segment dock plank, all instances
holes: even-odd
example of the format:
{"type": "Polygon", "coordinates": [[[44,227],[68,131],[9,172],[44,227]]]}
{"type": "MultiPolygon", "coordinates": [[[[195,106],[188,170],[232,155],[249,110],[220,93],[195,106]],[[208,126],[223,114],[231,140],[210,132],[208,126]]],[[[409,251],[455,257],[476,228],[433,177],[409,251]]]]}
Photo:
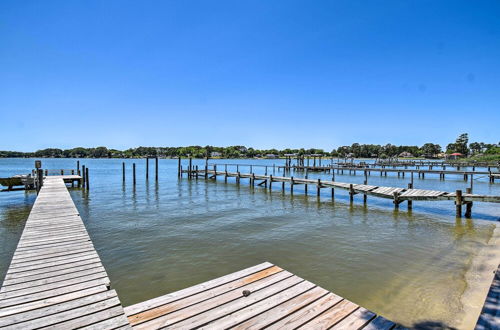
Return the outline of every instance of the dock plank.
{"type": "Polygon", "coordinates": [[[382,323],[376,314],[318,286],[269,263],[265,263],[195,286],[125,308],[128,319],[134,329],[191,329],[195,328],[208,329],[293,329],[297,328],[314,329],[361,329],[377,319],[376,324],[382,323]]]}

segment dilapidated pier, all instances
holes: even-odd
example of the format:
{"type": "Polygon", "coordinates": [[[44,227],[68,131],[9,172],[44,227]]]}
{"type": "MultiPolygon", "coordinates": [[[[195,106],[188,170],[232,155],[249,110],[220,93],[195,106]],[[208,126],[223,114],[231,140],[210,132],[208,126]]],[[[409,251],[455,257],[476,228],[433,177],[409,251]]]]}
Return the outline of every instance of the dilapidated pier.
{"type": "Polygon", "coordinates": [[[463,177],[464,181],[473,180],[475,174],[477,178],[481,176],[488,177],[490,183],[494,183],[496,179],[500,179],[500,172],[484,171],[434,169],[412,169],[390,168],[378,168],[358,166],[357,167],[337,166],[327,165],[329,166],[294,166],[287,168],[281,165],[278,169],[294,170],[304,172],[304,171],[311,172],[323,172],[330,173],[335,170],[339,174],[344,174],[344,173],[352,175],[352,174],[356,175],[357,173],[364,174],[369,176],[373,173],[378,173],[382,176],[387,176],[387,173],[396,173],[398,177],[404,178],[407,175],[416,175],[420,178],[424,179],[426,175],[439,175],[439,180],[445,180],[446,175],[454,175],[463,177]]]}
{"type": "Polygon", "coordinates": [[[294,186],[299,185],[304,185],[305,194],[308,194],[308,186],[315,186],[318,198],[320,197],[322,189],[326,188],[330,189],[332,200],[334,197],[336,188],[349,191],[349,197],[351,204],[354,200],[354,196],[358,194],[363,195],[363,202],[367,203],[367,196],[371,196],[393,200],[394,206],[397,209],[401,203],[405,201],[407,202],[408,209],[412,209],[413,201],[454,201],[456,208],[456,217],[462,217],[462,206],[465,206],[465,217],[471,217],[473,203],[477,202],[500,203],[500,196],[473,194],[469,187],[465,193],[461,189],[454,192],[439,191],[437,190],[414,189],[412,183],[408,184],[408,188],[379,186],[375,185],[368,185],[365,180],[365,184],[357,184],[326,180],[279,176],[250,173],[230,172],[226,170],[222,171],[217,170],[218,164],[212,165],[213,169],[199,169],[190,163],[187,170],[183,170],[181,166],[178,173],[181,178],[184,172],[191,178],[217,179],[218,176],[224,177],[225,183],[229,177],[235,178],[238,185],[242,179],[248,179],[250,187],[263,186],[271,191],[273,188],[273,183],[281,183],[281,190],[285,193],[285,184],[288,184],[290,193],[294,194],[294,186]]]}

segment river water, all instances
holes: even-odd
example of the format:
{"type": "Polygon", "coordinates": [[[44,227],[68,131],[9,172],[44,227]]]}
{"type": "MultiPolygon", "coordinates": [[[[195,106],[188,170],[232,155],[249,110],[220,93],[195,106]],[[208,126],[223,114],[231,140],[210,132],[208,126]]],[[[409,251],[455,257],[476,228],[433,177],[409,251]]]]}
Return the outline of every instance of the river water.
{"type": "MultiPolygon", "coordinates": [[[[368,205],[363,205],[361,195],[350,205],[347,192],[337,189],[334,203],[327,188],[318,201],[315,187],[310,187],[308,196],[304,196],[302,186],[295,186],[293,197],[287,192],[283,195],[277,184],[272,193],[261,187],[251,188],[245,180],[237,186],[233,179],[214,181],[177,179],[177,160],[159,160],[159,182],[154,181],[154,161],[150,162],[150,179],[145,181],[145,159],[81,159],[81,163],[90,169],[91,188],[88,192],[72,188],[71,194],[112,282],[125,306],[196,284],[266,261],[274,264],[406,326],[413,326],[431,321],[465,329],[472,328],[491,278],[492,265],[498,264],[497,224],[500,219],[500,205],[475,202],[472,219],[456,219],[453,202],[414,202],[413,212],[408,213],[404,203],[397,212],[390,201],[368,196],[368,205]],[[137,165],[137,184],[133,188],[131,170],[134,161],[137,165]],[[127,165],[126,183],[122,185],[121,166],[123,160],[127,165]]],[[[4,276],[36,194],[21,192],[0,192],[0,280],[4,276]]],[[[425,179],[414,178],[414,187],[450,191],[469,187],[462,177],[449,175],[444,182],[436,175],[427,175],[425,179]]],[[[0,159],[0,177],[30,172],[34,159],[0,159]]],[[[390,172],[386,178],[375,173],[368,178],[369,184],[406,187],[410,176],[403,179],[390,172]]],[[[487,178],[474,179],[474,192],[499,195],[500,183],[489,184],[487,178]]],[[[76,168],[76,159],[42,159],[44,169],[76,168]]],[[[218,163],[258,164],[262,165],[283,164],[283,160],[217,160],[218,163]]],[[[336,175],[336,181],[362,183],[363,175],[349,175],[347,170],[344,175],[336,175]]],[[[309,174],[310,178],[331,179],[329,174],[309,174]]],[[[265,168],[254,167],[255,172],[263,172],[265,168]]],[[[205,161],[193,161],[201,168],[205,161]]],[[[239,166],[242,173],[249,169],[239,166]]],[[[297,178],[303,174],[293,173],[297,178]]]]}

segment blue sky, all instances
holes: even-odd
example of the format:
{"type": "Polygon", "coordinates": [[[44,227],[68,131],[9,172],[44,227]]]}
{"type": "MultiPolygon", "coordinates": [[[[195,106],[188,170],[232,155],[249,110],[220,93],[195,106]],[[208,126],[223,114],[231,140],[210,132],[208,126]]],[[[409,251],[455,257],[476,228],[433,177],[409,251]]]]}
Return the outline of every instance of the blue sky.
{"type": "Polygon", "coordinates": [[[17,1],[2,0],[0,6],[0,150],[29,151],[47,147],[106,146],[120,149],[139,146],[221,145],[246,145],[258,148],[319,147],[327,150],[355,142],[382,144],[390,143],[418,145],[436,141],[444,146],[462,132],[468,132],[472,141],[498,142],[500,117],[500,1],[133,1],[17,1]]]}

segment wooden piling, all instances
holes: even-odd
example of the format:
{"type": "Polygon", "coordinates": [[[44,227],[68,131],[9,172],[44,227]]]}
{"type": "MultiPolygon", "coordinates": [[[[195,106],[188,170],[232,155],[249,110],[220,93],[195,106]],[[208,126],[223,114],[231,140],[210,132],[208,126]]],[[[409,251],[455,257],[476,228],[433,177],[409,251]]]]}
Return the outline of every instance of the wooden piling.
{"type": "Polygon", "coordinates": [[[158,174],[159,170],[158,168],[159,162],[158,157],[155,157],[155,181],[158,182],[158,174]]]}
{"type": "Polygon", "coordinates": [[[291,195],[293,195],[294,185],[294,180],[292,175],[290,178],[291,179],[290,182],[290,191],[291,195]]]}
{"type": "MultiPolygon", "coordinates": [[[[466,206],[465,217],[467,218],[471,218],[473,202],[466,202],[466,206]]],[[[472,188],[466,188],[466,193],[468,194],[472,194],[472,188]]]]}
{"type": "Polygon", "coordinates": [[[204,176],[206,180],[208,177],[208,159],[209,161],[208,155],[205,160],[205,174],[204,176]]]}
{"type": "Polygon", "coordinates": [[[193,171],[192,162],[192,157],[190,157],[189,160],[188,174],[188,178],[190,178],[191,180],[192,176],[192,169],[193,171]]]}
{"type": "Polygon", "coordinates": [[[353,184],[350,184],[349,187],[349,197],[350,203],[353,203],[354,199],[354,196],[355,192],[353,188],[353,184]]]}
{"type": "MultiPolygon", "coordinates": [[[[411,210],[412,208],[412,200],[408,200],[407,202],[407,206],[408,210],[411,210]]],[[[413,189],[413,184],[411,183],[408,184],[408,189],[413,189]]]]}
{"type": "Polygon", "coordinates": [[[86,184],[86,188],[88,191],[90,187],[89,180],[89,171],[88,166],[85,170],[86,184]]]}
{"type": "Polygon", "coordinates": [[[399,202],[400,204],[399,197],[399,192],[394,192],[393,195],[394,197],[394,201],[393,201],[395,209],[399,209],[399,202]]]}
{"type": "Polygon", "coordinates": [[[462,202],[463,204],[462,197],[462,190],[456,190],[456,197],[455,201],[456,209],[456,216],[457,218],[461,218],[462,214],[462,202]]]}
{"type": "Polygon", "coordinates": [[[82,186],[85,190],[86,186],[86,176],[85,165],[82,165],[82,186]]]}
{"type": "Polygon", "coordinates": [[[146,180],[148,180],[149,176],[149,157],[146,157],[146,180]]]}
{"type": "Polygon", "coordinates": [[[122,182],[125,183],[125,162],[122,162],[122,182]]]}
{"type": "Polygon", "coordinates": [[[179,155],[178,160],[178,177],[180,178],[182,177],[181,164],[181,158],[179,155]]]}
{"type": "Polygon", "coordinates": [[[269,190],[272,191],[273,176],[271,174],[269,177],[269,190]]]}
{"type": "MultiPolygon", "coordinates": [[[[133,163],[133,184],[135,187],[136,183],[136,165],[137,164],[133,163]]],[[[181,170],[181,167],[180,168],[181,170]]]]}
{"type": "Polygon", "coordinates": [[[320,198],[321,182],[321,181],[318,177],[317,184],[317,197],[320,198]]]}

